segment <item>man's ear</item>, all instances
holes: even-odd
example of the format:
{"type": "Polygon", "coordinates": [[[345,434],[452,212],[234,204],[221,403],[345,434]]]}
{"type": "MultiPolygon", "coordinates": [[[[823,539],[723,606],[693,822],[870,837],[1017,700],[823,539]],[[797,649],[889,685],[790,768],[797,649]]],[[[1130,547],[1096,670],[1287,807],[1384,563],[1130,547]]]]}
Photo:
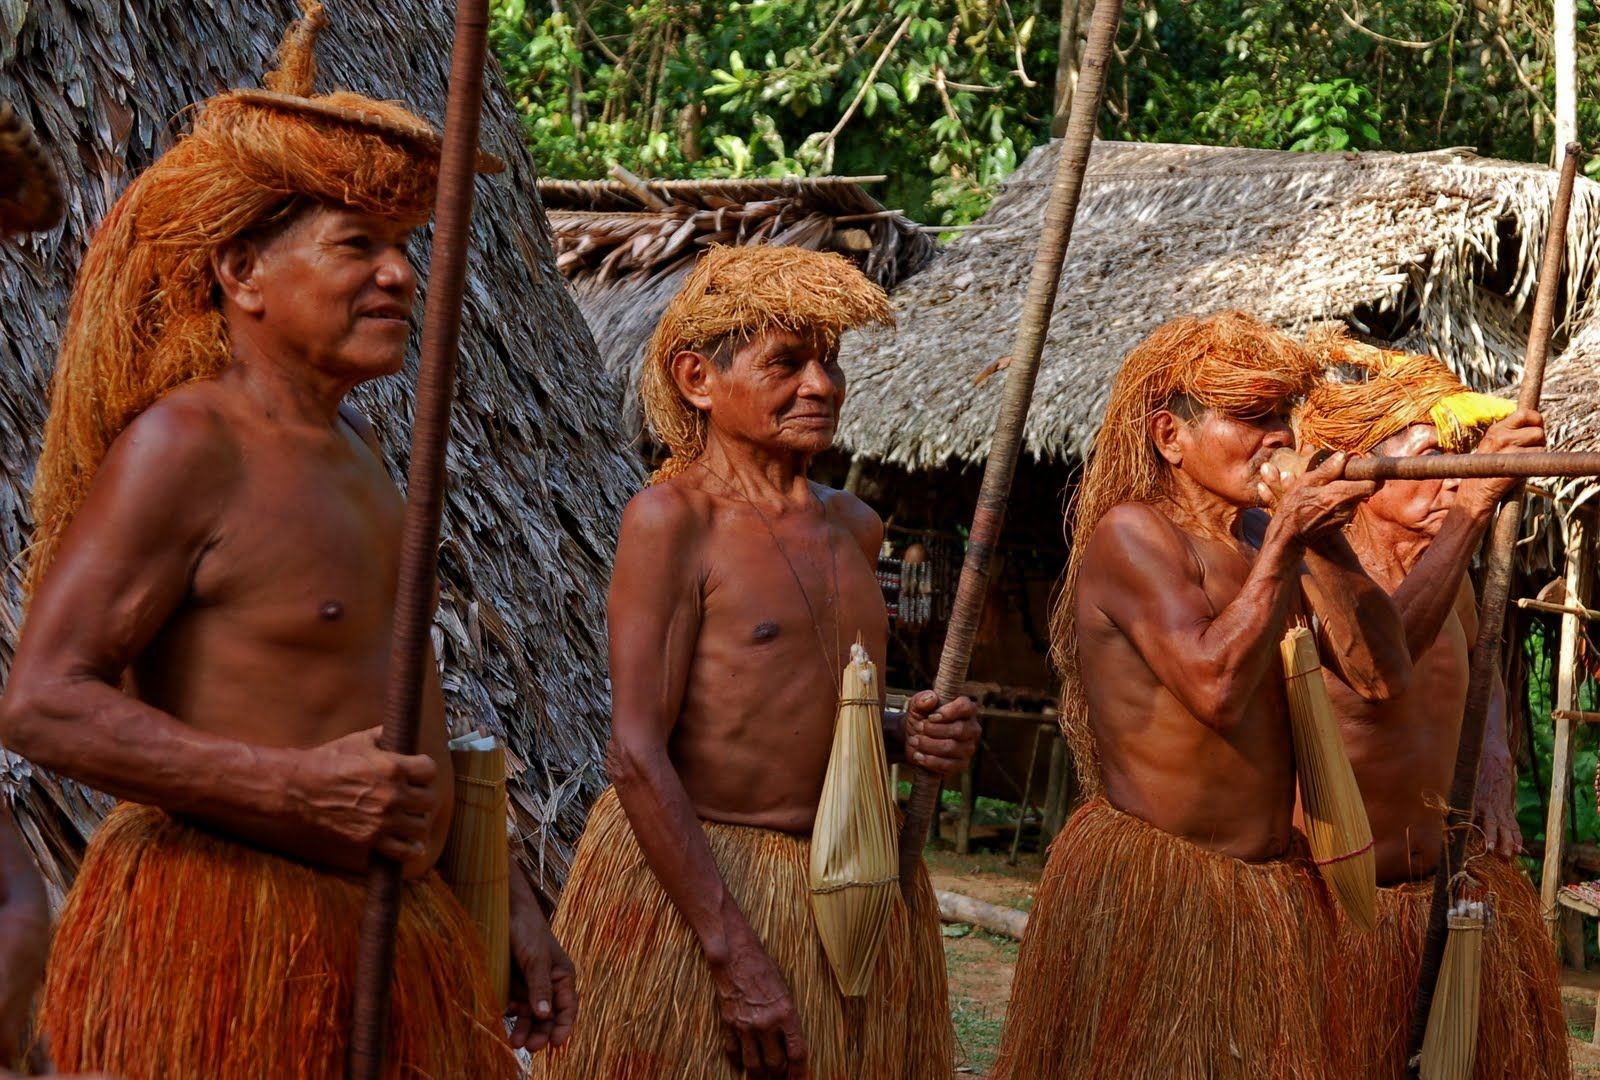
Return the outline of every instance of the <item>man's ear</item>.
{"type": "Polygon", "coordinates": [[[1151,417],[1148,423],[1149,435],[1161,456],[1174,467],[1181,467],[1184,455],[1183,446],[1183,437],[1187,427],[1184,421],[1167,409],[1158,409],[1151,417]]]}
{"type": "Polygon", "coordinates": [[[257,278],[261,263],[259,250],[253,242],[245,238],[235,238],[222,246],[211,255],[211,268],[223,296],[236,307],[249,314],[259,314],[264,310],[265,302],[257,278]]]}
{"type": "Polygon", "coordinates": [[[709,411],[712,403],[711,387],[715,380],[715,369],[711,359],[696,350],[682,350],[675,354],[669,363],[669,371],[680,394],[694,407],[703,411],[709,411]]]}

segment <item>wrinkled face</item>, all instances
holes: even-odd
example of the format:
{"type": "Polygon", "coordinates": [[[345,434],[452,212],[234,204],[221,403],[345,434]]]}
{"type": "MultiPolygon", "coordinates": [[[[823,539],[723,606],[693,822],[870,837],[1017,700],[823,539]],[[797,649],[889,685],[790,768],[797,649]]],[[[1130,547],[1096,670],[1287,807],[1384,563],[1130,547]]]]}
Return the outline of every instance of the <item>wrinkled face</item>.
{"type": "Polygon", "coordinates": [[[750,442],[773,451],[813,455],[828,449],[834,441],[847,383],[837,360],[837,346],[820,333],[802,334],[777,329],[763,333],[734,348],[726,367],[711,363],[704,384],[705,404],[712,426],[725,435],[750,442]]]}
{"type": "Polygon", "coordinates": [[[258,336],[285,356],[302,357],[322,371],[359,382],[401,370],[417,288],[417,278],[409,260],[408,248],[413,230],[398,223],[352,210],[318,205],[306,211],[258,248],[253,278],[261,307],[256,315],[258,336]]]}
{"type": "MultiPolygon", "coordinates": [[[[1361,508],[1361,513],[1397,526],[1406,531],[1431,540],[1437,535],[1454,501],[1460,481],[1456,479],[1422,481],[1387,481],[1361,508]]],[[[1436,429],[1430,424],[1414,424],[1375,447],[1375,453],[1386,456],[1403,457],[1440,454],[1436,429]]]]}
{"type": "MultiPolygon", "coordinates": [[[[1277,449],[1294,447],[1295,440],[1290,421],[1290,405],[1286,402],[1265,413],[1249,417],[1235,417],[1209,409],[1200,410],[1191,420],[1163,411],[1156,416],[1171,415],[1175,423],[1162,451],[1167,460],[1201,487],[1236,507],[1261,506],[1260,469],[1277,449]]],[[[1164,440],[1157,434],[1158,447],[1164,440]]]]}

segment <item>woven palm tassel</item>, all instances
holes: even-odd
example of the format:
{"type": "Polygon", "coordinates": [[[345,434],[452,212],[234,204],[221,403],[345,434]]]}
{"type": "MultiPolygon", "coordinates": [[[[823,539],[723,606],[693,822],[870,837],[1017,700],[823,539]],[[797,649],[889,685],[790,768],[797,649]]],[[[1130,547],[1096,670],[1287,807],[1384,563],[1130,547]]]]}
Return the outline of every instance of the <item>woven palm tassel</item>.
{"type": "Polygon", "coordinates": [[[1481,985],[1483,940],[1487,921],[1487,906],[1480,901],[1456,900],[1448,916],[1448,934],[1420,1055],[1420,1075],[1423,1080],[1468,1080],[1472,1073],[1477,1042],[1481,985]]]}
{"type": "Polygon", "coordinates": [[[840,703],[829,764],[814,825],[810,860],[810,886],[818,933],[842,994],[852,997],[867,994],[898,887],[897,839],[888,783],[888,769],[882,730],[882,707],[876,669],[859,640],[851,649],[851,661],[843,673],[840,703]]]}
{"type": "Polygon", "coordinates": [[[1325,685],[1314,636],[1304,627],[1292,627],[1280,643],[1290,709],[1292,738],[1305,828],[1314,861],[1344,910],[1355,924],[1370,932],[1376,923],[1376,876],[1373,840],[1364,802],[1350,764],[1325,685]]]}
{"type": "Polygon", "coordinates": [[[508,1000],[510,968],[509,921],[509,844],[507,834],[507,798],[504,748],[493,736],[467,736],[451,741],[450,750],[455,775],[454,810],[450,832],[438,869],[483,936],[491,981],[501,1003],[508,1000]]]}

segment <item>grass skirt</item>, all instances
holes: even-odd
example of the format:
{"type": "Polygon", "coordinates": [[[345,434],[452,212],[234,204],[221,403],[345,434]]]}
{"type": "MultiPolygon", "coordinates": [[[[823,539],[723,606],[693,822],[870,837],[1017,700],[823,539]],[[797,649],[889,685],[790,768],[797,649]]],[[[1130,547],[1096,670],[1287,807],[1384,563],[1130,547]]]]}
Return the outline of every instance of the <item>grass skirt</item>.
{"type": "MultiPolygon", "coordinates": [[[[328,873],[196,830],[153,808],[124,804],[111,813],[94,835],[54,936],[39,1024],[55,1064],[64,1072],[103,1070],[127,1080],[190,1078],[343,1078],[364,887],[359,880],[328,873]]],[[[387,1077],[505,1077],[518,1075],[488,982],[478,933],[437,875],[430,874],[404,888],[389,1025],[387,1077]]]]}
{"type": "MultiPolygon", "coordinates": [[[[724,1054],[717,993],[698,941],[649,868],[614,790],[608,788],[592,808],[554,922],[555,932],[577,967],[581,1015],[568,1046],[535,1058],[533,1077],[566,1080],[740,1080],[724,1054]]],[[[870,992],[856,1000],[841,997],[814,925],[809,894],[809,841],[786,833],[704,822],[703,830],[723,881],[788,984],[808,1047],[813,1080],[926,1080],[952,1076],[953,1040],[936,903],[926,876],[919,875],[910,910],[897,898],[870,992]]]]}
{"type": "MultiPolygon", "coordinates": [[[[1466,869],[1493,895],[1497,919],[1485,932],[1475,1076],[1529,1080],[1571,1076],[1566,1027],[1560,994],[1560,970],[1555,948],[1541,917],[1538,898],[1522,869],[1512,860],[1486,855],[1470,859],[1466,869]]],[[[1378,927],[1369,934],[1341,919],[1338,942],[1341,969],[1336,977],[1346,1022],[1341,1053],[1345,1076],[1397,1080],[1405,1075],[1405,1055],[1433,886],[1433,878],[1378,890],[1378,927]]]]}
{"type": "Polygon", "coordinates": [[[1328,893],[1300,849],[1291,859],[1252,864],[1210,852],[1123,812],[1098,797],[1079,807],[1052,845],[1020,954],[993,1080],[1033,1080],[1075,1077],[1240,1080],[1321,1078],[1329,1074],[1330,1040],[1324,989],[1335,925],[1328,893]]]}

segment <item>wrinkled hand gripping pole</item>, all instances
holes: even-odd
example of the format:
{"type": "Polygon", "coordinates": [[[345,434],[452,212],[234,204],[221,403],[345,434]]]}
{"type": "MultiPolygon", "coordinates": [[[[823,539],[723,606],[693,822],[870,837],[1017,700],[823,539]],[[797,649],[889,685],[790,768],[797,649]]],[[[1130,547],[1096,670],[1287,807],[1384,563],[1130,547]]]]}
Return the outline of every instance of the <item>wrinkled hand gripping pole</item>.
{"type": "MultiPolygon", "coordinates": [[[[1521,523],[1523,494],[1520,488],[1503,503],[1494,525],[1487,556],[1478,635],[1474,648],[1446,823],[1445,848],[1437,868],[1408,1047],[1408,1076],[1420,1076],[1420,1055],[1444,949],[1451,878],[1461,865],[1467,833],[1472,818],[1484,727],[1495,672],[1499,669],[1504,621],[1510,583],[1510,566],[1521,523]]],[[[1545,241],[1518,404],[1521,409],[1538,409],[1563,259],[1567,224],[1580,150],[1576,144],[1568,144],[1545,241]]]]}
{"type": "MultiPolygon", "coordinates": [[[[415,754],[418,744],[420,695],[433,612],[438,543],[445,488],[445,461],[454,388],[474,188],[486,52],[487,0],[457,0],[452,61],[435,214],[435,231],[423,328],[395,614],[381,748],[401,754],[415,754]]],[[[371,859],[362,925],[348,1067],[350,1080],[377,1080],[383,1064],[401,882],[401,865],[375,855],[371,859]]]]}
{"type": "MultiPolygon", "coordinates": [[[[958,696],[968,671],[977,626],[988,587],[992,559],[1003,523],[1040,359],[1054,307],[1066,252],[1069,244],[1108,70],[1124,0],[1096,0],[1084,57],[1014,347],[978,499],[935,687],[941,705],[958,696]]],[[[903,891],[913,879],[937,804],[941,777],[918,767],[899,843],[899,873],[903,891]]]]}

